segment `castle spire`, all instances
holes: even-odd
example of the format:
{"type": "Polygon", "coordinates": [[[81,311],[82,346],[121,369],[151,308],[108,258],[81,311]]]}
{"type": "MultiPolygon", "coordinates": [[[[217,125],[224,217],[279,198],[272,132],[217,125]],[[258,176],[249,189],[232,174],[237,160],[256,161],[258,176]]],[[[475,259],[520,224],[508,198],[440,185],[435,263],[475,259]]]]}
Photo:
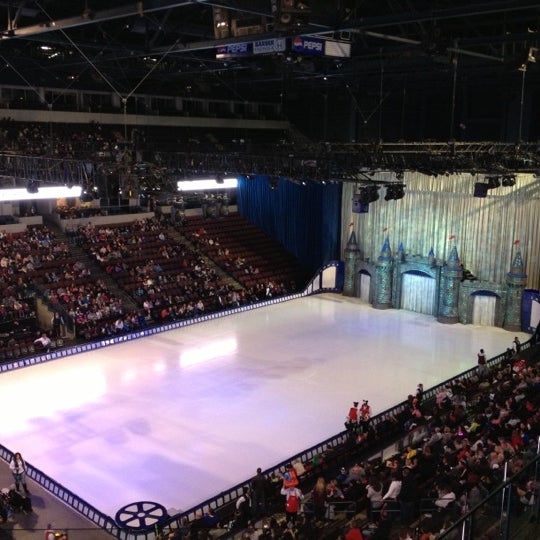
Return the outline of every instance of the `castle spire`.
{"type": "Polygon", "coordinates": [[[451,267],[456,268],[461,266],[461,264],[456,246],[453,246],[453,247],[448,258],[447,265],[451,267]]]}
{"type": "Polygon", "coordinates": [[[378,259],[381,260],[387,260],[392,259],[392,253],[389,240],[389,237],[387,236],[383,244],[380,255],[378,259]]]}
{"type": "Polygon", "coordinates": [[[525,275],[524,270],[524,265],[522,257],[521,251],[518,249],[511,264],[510,275],[520,277],[525,275]]]}

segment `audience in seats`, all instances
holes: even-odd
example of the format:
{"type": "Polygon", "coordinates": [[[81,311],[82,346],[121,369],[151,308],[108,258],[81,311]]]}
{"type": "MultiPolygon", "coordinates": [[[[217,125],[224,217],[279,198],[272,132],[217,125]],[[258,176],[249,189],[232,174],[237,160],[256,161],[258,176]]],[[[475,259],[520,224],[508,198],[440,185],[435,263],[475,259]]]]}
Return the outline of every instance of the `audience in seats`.
{"type": "MultiPolygon", "coordinates": [[[[347,445],[352,451],[354,462],[341,464],[346,472],[337,474],[320,467],[330,456],[315,456],[311,464],[294,461],[286,473],[301,484],[282,486],[286,490],[297,488],[302,495],[305,482],[316,472],[320,494],[310,489],[305,491],[305,508],[312,499],[314,512],[318,519],[326,519],[326,504],[338,504],[342,501],[353,502],[355,511],[368,507],[374,538],[395,521],[397,514],[406,526],[422,517],[419,492],[430,494],[432,518],[422,519],[422,529],[437,531],[466,508],[470,507],[501,482],[503,468],[507,465],[511,473],[519,472],[535,454],[535,445],[540,432],[540,376],[536,366],[528,365],[514,348],[500,367],[492,368],[487,364],[473,376],[459,379],[427,400],[422,384],[406,401],[404,406],[395,414],[350,431],[347,445]],[[383,464],[364,463],[356,457],[390,435],[412,433],[419,427],[426,430],[425,437],[412,443],[399,455],[383,464]]],[[[30,281],[40,281],[52,303],[62,306],[76,323],[81,338],[90,339],[131,331],[151,323],[167,322],[250,301],[249,294],[223,285],[215,272],[190,245],[170,239],[160,220],[146,220],[129,225],[96,227],[90,224],[77,230],[75,238],[126,291],[131,291],[140,309],[126,312],[122,301],[109,291],[103,280],[94,279],[86,265],[72,259],[67,244],[57,241],[46,227],[30,227],[24,234],[12,235],[0,234],[2,290],[0,322],[22,320],[34,314],[30,281]],[[173,270],[169,262],[182,260],[173,270]]],[[[530,501],[530,492],[538,492],[538,487],[525,482],[519,487],[524,501],[530,501]]],[[[46,333],[35,339],[35,346],[50,347],[50,339],[46,333]]],[[[257,291],[265,298],[267,286],[263,284],[257,291]]],[[[295,527],[309,527],[298,517],[295,527]]],[[[259,502],[257,515],[262,514],[259,502]]]]}
{"type": "MultiPolygon", "coordinates": [[[[331,473],[339,466],[339,461],[324,469],[329,453],[303,465],[305,473],[294,478],[288,472],[296,469],[295,463],[288,467],[280,494],[285,495],[292,489],[298,489],[303,498],[296,513],[286,511],[297,538],[303,538],[301,530],[309,531],[307,538],[318,538],[327,521],[340,513],[334,506],[343,503],[352,517],[367,509],[366,518],[344,526],[341,537],[357,537],[357,528],[364,539],[389,539],[392,531],[399,537],[408,538],[411,533],[408,527],[414,525],[426,534],[436,534],[480,501],[502,481],[503,466],[508,465],[509,475],[518,472],[536,455],[536,442],[540,432],[540,375],[536,367],[519,361],[520,369],[515,369],[517,355],[496,368],[488,369],[481,379],[478,374],[457,379],[444,390],[427,399],[422,387],[407,403],[403,410],[388,420],[395,435],[410,433],[409,417],[411,409],[418,408],[422,411],[418,427],[428,433],[407,446],[401,453],[383,463],[379,461],[355,461],[348,468],[345,462],[338,473],[331,473]],[[459,423],[455,421],[457,409],[460,413],[459,423]],[[308,489],[309,479],[314,482],[308,489]]],[[[369,438],[359,441],[357,434],[348,430],[348,446],[354,448],[354,455],[363,450],[369,455],[369,446],[380,440],[378,430],[384,423],[371,424],[369,438]]],[[[528,479],[515,489],[524,512],[530,506],[531,497],[539,492],[538,485],[528,479]]],[[[281,530],[273,538],[283,538],[281,530]]]]}
{"type": "Polygon", "coordinates": [[[36,350],[48,352],[50,348],[51,344],[51,340],[46,333],[42,333],[40,337],[36,338],[34,341],[34,345],[36,346],[36,350]]]}

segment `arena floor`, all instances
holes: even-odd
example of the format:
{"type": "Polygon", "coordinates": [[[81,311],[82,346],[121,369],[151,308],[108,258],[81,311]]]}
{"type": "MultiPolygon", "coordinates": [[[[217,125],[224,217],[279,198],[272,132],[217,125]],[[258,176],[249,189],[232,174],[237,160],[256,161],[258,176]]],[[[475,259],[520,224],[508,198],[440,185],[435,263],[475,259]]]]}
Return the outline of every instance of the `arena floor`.
{"type": "MultiPolygon", "coordinates": [[[[347,410],[353,400],[369,399],[375,414],[406,398],[421,381],[426,388],[476,365],[476,352],[483,347],[490,358],[509,347],[515,335],[498,328],[439,324],[431,317],[401,310],[379,311],[354,299],[327,293],[275,305],[3,374],[1,378],[0,402],[3,412],[2,443],[12,451],[20,451],[25,459],[114,519],[117,509],[136,501],[155,501],[173,513],[188,508],[254,475],[257,466],[266,469],[342,430],[347,410]]],[[[530,336],[518,334],[523,342],[530,336]]]]}

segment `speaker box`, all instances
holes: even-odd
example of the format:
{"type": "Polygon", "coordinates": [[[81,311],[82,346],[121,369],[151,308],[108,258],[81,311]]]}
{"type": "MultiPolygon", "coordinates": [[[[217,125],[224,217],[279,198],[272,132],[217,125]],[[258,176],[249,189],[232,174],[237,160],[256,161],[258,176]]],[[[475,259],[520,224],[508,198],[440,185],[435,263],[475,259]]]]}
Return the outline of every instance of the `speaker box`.
{"type": "Polygon", "coordinates": [[[487,184],[480,182],[478,182],[474,184],[474,197],[480,198],[484,198],[487,197],[488,189],[489,188],[488,184],[487,184]]]}
{"type": "Polygon", "coordinates": [[[362,213],[368,213],[369,211],[369,203],[363,203],[356,199],[353,199],[352,204],[352,212],[361,214],[362,213]]]}

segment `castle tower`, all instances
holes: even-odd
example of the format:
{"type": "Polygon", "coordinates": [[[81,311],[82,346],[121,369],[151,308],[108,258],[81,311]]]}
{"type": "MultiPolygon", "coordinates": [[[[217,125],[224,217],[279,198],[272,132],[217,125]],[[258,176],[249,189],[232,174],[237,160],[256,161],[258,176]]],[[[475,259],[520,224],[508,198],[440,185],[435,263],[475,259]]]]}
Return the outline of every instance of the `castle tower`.
{"type": "Polygon", "coordinates": [[[447,261],[441,270],[441,284],[439,292],[439,306],[437,320],[442,323],[453,324],[459,322],[458,314],[459,296],[460,285],[463,275],[463,271],[456,247],[454,246],[451,251],[447,261]]]}
{"type": "Polygon", "coordinates": [[[399,245],[398,248],[397,261],[400,262],[405,262],[406,255],[405,254],[405,249],[402,241],[399,245]]]}
{"type": "Polygon", "coordinates": [[[519,248],[511,265],[511,269],[506,278],[507,291],[506,296],[505,314],[504,319],[503,328],[510,331],[521,331],[521,309],[523,292],[526,286],[527,276],[524,271],[524,266],[521,253],[519,248]]]}
{"type": "Polygon", "coordinates": [[[373,307],[377,309],[388,309],[392,307],[392,283],[394,259],[393,259],[388,236],[384,243],[376,264],[375,279],[375,291],[373,307]]]}
{"type": "Polygon", "coordinates": [[[344,278],[343,295],[348,296],[355,296],[356,269],[358,261],[360,257],[360,250],[359,250],[354,229],[351,233],[346,246],[344,256],[345,256],[344,267],[344,278]]]}
{"type": "Polygon", "coordinates": [[[432,246],[431,248],[428,255],[428,261],[430,266],[434,266],[436,262],[435,253],[434,254],[434,249],[432,246]]]}

